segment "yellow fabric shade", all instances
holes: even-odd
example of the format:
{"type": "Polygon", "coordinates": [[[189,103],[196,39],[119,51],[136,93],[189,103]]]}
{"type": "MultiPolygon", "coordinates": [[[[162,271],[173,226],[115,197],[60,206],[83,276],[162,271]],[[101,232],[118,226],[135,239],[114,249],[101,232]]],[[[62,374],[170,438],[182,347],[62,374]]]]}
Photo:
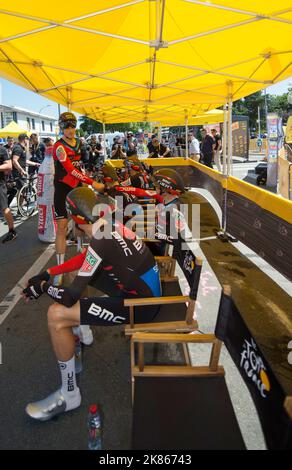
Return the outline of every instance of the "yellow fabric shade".
{"type": "Polygon", "coordinates": [[[27,134],[29,137],[31,134],[30,132],[26,130],[21,128],[16,122],[12,121],[8,124],[8,125],[1,129],[0,130],[0,137],[18,137],[19,134],[27,134]]]}
{"type": "Polygon", "coordinates": [[[1,35],[0,40],[0,74],[7,79],[71,108],[76,111],[104,122],[119,122],[118,117],[128,116],[128,121],[151,121],[160,122],[188,116],[200,115],[225,103],[230,99],[236,100],[291,76],[292,50],[291,46],[292,16],[291,1],[285,0],[272,1],[268,0],[219,0],[215,3],[196,0],[99,0],[93,2],[89,0],[64,2],[51,0],[49,5],[31,1],[2,0],[0,6],[1,35]]]}

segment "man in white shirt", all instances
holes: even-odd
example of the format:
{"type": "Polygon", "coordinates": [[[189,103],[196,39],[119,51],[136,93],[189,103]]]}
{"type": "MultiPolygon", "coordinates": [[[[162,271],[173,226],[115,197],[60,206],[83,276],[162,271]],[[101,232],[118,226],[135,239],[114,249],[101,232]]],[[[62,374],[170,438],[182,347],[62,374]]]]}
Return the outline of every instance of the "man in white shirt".
{"type": "Polygon", "coordinates": [[[190,133],[188,134],[189,152],[189,158],[190,158],[198,162],[199,162],[200,158],[200,146],[199,142],[192,133],[190,133]]]}

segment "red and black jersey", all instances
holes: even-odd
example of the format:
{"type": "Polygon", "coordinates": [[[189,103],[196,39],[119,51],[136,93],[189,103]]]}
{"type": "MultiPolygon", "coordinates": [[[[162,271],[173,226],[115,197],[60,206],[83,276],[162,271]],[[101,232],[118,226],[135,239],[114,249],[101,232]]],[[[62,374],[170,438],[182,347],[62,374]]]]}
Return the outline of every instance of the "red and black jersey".
{"type": "Polygon", "coordinates": [[[80,182],[82,182],[91,185],[93,181],[85,175],[79,171],[81,155],[81,147],[79,139],[76,139],[76,143],[75,147],[72,147],[68,144],[61,138],[54,144],[53,151],[53,155],[55,167],[55,182],[61,182],[66,184],[72,188],[77,187],[80,182]]]}

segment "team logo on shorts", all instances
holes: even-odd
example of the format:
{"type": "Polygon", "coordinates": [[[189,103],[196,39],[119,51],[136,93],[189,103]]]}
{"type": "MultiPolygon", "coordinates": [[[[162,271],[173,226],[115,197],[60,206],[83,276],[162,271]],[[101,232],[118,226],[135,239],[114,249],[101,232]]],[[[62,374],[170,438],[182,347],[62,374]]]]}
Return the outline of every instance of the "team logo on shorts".
{"type": "Polygon", "coordinates": [[[89,247],[87,251],[86,257],[79,273],[80,276],[90,276],[94,273],[101,262],[102,260],[94,250],[90,247],[89,247]]]}

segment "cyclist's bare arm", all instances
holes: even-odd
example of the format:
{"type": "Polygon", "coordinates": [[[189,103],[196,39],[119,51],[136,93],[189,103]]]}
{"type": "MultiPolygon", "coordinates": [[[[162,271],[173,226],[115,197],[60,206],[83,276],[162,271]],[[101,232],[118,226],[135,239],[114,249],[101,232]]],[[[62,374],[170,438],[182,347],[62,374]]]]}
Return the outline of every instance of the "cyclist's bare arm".
{"type": "Polygon", "coordinates": [[[14,168],[16,168],[21,175],[26,176],[26,172],[23,170],[18,161],[20,157],[17,155],[13,155],[12,157],[12,161],[14,168]]]}
{"type": "Polygon", "coordinates": [[[12,170],[12,164],[11,160],[9,160],[5,161],[1,166],[0,164],[0,171],[3,172],[12,170]]]}

